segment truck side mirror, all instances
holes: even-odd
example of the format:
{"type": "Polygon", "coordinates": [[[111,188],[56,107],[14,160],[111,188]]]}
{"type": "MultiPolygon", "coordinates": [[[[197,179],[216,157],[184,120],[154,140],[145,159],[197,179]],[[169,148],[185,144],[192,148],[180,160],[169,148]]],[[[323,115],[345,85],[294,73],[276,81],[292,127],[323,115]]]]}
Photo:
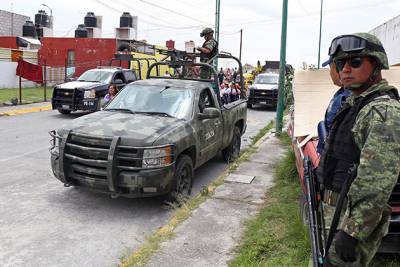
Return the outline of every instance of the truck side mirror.
{"type": "Polygon", "coordinates": [[[198,113],[197,115],[200,120],[206,119],[217,118],[220,116],[220,112],[221,113],[219,109],[211,107],[207,107],[209,108],[205,108],[202,113],[198,113]]]}

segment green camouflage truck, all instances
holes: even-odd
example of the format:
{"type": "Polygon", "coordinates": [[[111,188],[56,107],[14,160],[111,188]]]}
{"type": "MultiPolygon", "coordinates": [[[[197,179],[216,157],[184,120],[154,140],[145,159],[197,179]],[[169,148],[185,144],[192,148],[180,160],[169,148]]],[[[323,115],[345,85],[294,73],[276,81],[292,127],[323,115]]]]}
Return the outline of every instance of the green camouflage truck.
{"type": "Polygon", "coordinates": [[[67,186],[78,186],[108,193],[112,196],[139,197],[166,195],[173,200],[179,195],[189,196],[193,180],[193,170],[205,163],[220,152],[227,161],[237,158],[240,152],[241,138],[246,129],[247,108],[245,99],[240,99],[225,106],[221,105],[220,96],[214,92],[218,85],[216,71],[210,65],[203,63],[180,62],[184,69],[188,69],[209,67],[213,78],[204,79],[182,76],[182,66],[178,68],[176,61],[172,67],[176,69],[176,77],[149,77],[145,80],[137,81],[126,86],[110,103],[104,110],[75,119],[56,131],[52,131],[51,166],[55,177],[67,186]]]}

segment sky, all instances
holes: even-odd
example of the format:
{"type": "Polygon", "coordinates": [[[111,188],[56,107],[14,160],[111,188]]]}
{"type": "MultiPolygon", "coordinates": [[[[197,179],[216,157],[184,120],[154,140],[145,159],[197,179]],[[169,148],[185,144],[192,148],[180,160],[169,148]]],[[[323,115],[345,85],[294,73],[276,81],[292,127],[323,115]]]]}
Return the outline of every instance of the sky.
{"type": "MultiPolygon", "coordinates": [[[[138,16],[138,40],[146,40],[152,44],[165,45],[166,40],[174,40],[177,49],[184,49],[185,41],[193,40],[196,45],[201,45],[203,41],[199,34],[203,27],[215,27],[215,12],[216,0],[67,0],[1,0],[0,9],[28,16],[33,20],[38,10],[42,9],[49,13],[50,9],[41,5],[45,4],[51,8],[54,19],[54,37],[73,36],[77,25],[82,23],[87,12],[93,12],[99,16],[103,16],[102,37],[114,37],[114,29],[119,26],[119,18],[123,12],[129,12],[133,15],[138,16]]],[[[220,0],[220,40],[219,45],[220,51],[229,52],[238,57],[240,48],[240,31],[242,28],[242,63],[256,64],[257,60],[279,60],[280,56],[281,36],[282,0],[220,0]]],[[[321,47],[321,64],[328,58],[327,53],[331,40],[338,35],[359,32],[367,32],[395,17],[400,15],[400,0],[323,0],[321,47]]],[[[286,62],[293,65],[296,69],[304,63],[317,65],[318,57],[321,0],[288,0],[288,10],[286,62]]]]}

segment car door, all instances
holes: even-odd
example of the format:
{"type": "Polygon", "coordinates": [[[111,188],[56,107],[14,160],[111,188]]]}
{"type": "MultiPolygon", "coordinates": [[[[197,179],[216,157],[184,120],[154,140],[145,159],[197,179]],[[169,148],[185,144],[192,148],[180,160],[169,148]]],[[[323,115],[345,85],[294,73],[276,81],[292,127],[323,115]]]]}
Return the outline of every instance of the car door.
{"type": "MultiPolygon", "coordinates": [[[[220,112],[220,116],[216,118],[199,119],[198,137],[200,141],[200,157],[203,163],[216,155],[219,151],[223,132],[222,115],[220,112]]],[[[204,109],[209,107],[218,108],[215,100],[212,96],[211,90],[210,88],[206,88],[201,91],[198,101],[198,107],[199,113],[202,113],[204,109]]]]}

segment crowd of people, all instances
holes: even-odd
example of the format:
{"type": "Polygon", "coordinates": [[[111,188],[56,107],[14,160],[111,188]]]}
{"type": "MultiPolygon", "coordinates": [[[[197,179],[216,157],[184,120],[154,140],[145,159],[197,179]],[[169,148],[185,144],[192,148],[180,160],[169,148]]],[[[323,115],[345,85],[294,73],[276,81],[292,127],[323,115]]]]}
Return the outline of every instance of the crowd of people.
{"type": "Polygon", "coordinates": [[[230,68],[226,68],[225,71],[222,67],[218,73],[218,78],[220,86],[220,93],[221,99],[223,104],[227,104],[231,102],[235,101],[241,98],[240,81],[240,77],[237,68],[232,69],[230,68]]]}

